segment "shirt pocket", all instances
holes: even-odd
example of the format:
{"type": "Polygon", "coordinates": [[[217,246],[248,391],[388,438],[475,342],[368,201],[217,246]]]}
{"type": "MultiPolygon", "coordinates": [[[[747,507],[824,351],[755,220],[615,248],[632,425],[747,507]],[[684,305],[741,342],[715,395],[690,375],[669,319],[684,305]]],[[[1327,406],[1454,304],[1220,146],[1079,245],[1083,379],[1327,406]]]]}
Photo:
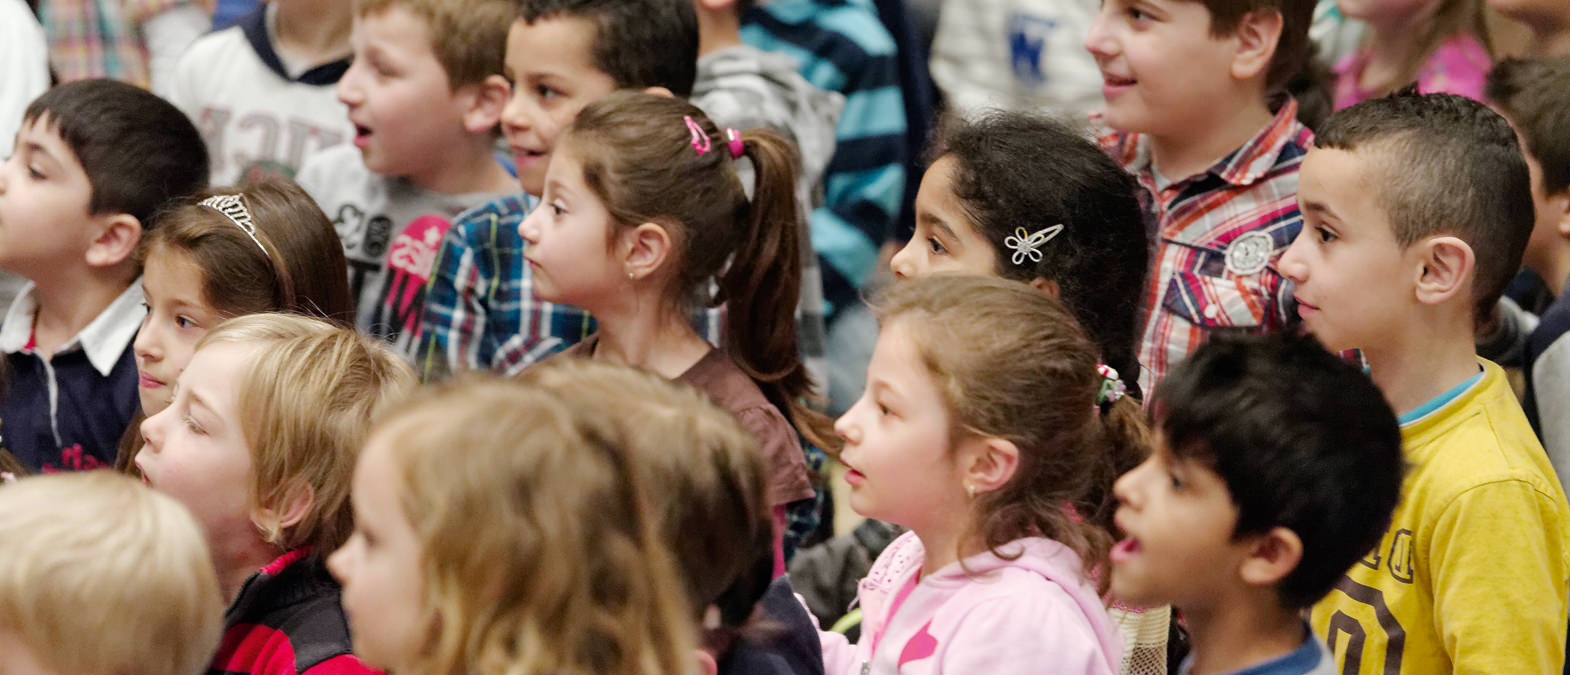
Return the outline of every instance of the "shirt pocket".
{"type": "Polygon", "coordinates": [[[1260,328],[1266,321],[1270,305],[1266,291],[1255,276],[1239,276],[1224,272],[1219,277],[1193,272],[1179,272],[1168,281],[1161,303],[1165,310],[1201,328],[1260,328]]]}

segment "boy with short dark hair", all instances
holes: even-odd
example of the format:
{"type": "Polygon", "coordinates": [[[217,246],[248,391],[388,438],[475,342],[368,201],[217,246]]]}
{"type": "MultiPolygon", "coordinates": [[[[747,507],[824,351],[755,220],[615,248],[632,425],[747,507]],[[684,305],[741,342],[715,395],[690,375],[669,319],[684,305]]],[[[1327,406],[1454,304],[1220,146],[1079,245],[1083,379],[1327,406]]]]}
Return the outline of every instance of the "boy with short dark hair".
{"type": "Polygon", "coordinates": [[[1122,602],[1175,606],[1185,618],[1193,649],[1179,673],[1338,673],[1323,642],[1310,631],[1301,613],[1329,591],[1346,569],[1367,553],[1384,532],[1400,493],[1403,468],[1400,431],[1388,403],[1360,370],[1326,351],[1311,337],[1290,335],[1253,336],[1217,334],[1169,373],[1151,400],[1158,440],[1151,458],[1116,481],[1117,525],[1127,537],[1113,548],[1111,593],[1122,602]]]}
{"type": "Polygon", "coordinates": [[[1304,218],[1303,231],[1278,264],[1292,282],[1303,325],[1332,350],[1360,349],[1370,365],[1369,375],[1399,416],[1407,461],[1412,466],[1391,524],[1378,546],[1350,570],[1310,614],[1315,631],[1326,638],[1347,672],[1558,672],[1563,665],[1570,557],[1570,506],[1500,367],[1476,356],[1473,340],[1477,319],[1490,311],[1519,266],[1533,223],[1529,174],[1514,133],[1504,119],[1477,101],[1449,94],[1418,95],[1405,91],[1345,108],[1328,119],[1302,167],[1298,198],[1304,218]]]}
{"type": "Polygon", "coordinates": [[[355,130],[353,144],[336,146],[311,157],[300,170],[299,181],[332,220],[345,249],[359,330],[392,342],[399,352],[412,359],[431,261],[445,232],[462,212],[514,192],[517,183],[494,155],[496,128],[510,91],[503,73],[504,44],[515,9],[506,0],[357,0],[351,38],[355,58],[337,85],[338,100],[348,107],[348,118],[355,130]]]}
{"type": "Polygon", "coordinates": [[[1106,108],[1098,120],[1115,132],[1101,137],[1102,147],[1138,179],[1153,234],[1152,266],[1143,303],[1148,312],[1140,348],[1141,388],[1150,392],[1169,369],[1199,345],[1212,330],[1233,327],[1276,331],[1291,314],[1282,278],[1270,264],[1297,234],[1302,222],[1294,201],[1298,167],[1313,134],[1296,120],[1297,104],[1283,89],[1308,58],[1308,31],[1314,0],[1106,0],[1085,41],[1101,70],[1106,108]]]}
{"type": "Polygon", "coordinates": [[[510,375],[594,332],[593,321],[579,308],[544,302],[533,297],[532,274],[523,256],[525,242],[518,233],[518,225],[539,200],[548,163],[557,138],[584,106],[618,89],[662,90],[685,98],[692,93],[700,35],[691,0],[521,0],[506,41],[505,71],[514,89],[501,117],[502,131],[515,158],[518,179],[524,193],[485,204],[461,215],[444,237],[432,263],[415,362],[423,379],[439,379],[462,370],[489,370],[510,375]]]}
{"type": "Polygon", "coordinates": [[[1564,293],[1570,280],[1570,118],[1563,112],[1570,109],[1570,56],[1538,61],[1507,60],[1497,64],[1487,77],[1486,98],[1516,129],[1531,176],[1531,191],[1536,219],[1522,259],[1523,265],[1539,277],[1555,299],[1543,313],[1538,324],[1525,339],[1522,368],[1525,380],[1523,408],[1544,446],[1563,485],[1570,476],[1570,338],[1570,301],[1564,293]]]}
{"type": "Polygon", "coordinates": [[[120,437],[139,408],[137,373],[131,343],[145,315],[135,252],[144,230],[155,226],[158,213],[169,204],[205,187],[209,159],[196,128],[178,109],[143,89],[110,80],[85,80],[57,86],[29,105],[12,155],[0,169],[0,268],[29,280],[10,307],[0,331],[0,348],[7,356],[6,390],[0,400],[5,446],[31,471],[85,470],[113,463],[120,437]]]}

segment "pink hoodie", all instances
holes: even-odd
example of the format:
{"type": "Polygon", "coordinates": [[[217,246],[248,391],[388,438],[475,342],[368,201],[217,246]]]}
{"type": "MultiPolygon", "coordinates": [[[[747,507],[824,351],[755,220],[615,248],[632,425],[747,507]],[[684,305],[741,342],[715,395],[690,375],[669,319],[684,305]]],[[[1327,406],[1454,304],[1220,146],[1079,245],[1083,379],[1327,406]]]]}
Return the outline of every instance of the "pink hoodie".
{"type": "Polygon", "coordinates": [[[861,642],[853,645],[840,633],[820,632],[827,675],[881,673],[907,675],[985,673],[989,675],[1056,673],[1114,674],[1122,652],[1116,630],[1103,603],[1083,574],[1080,558],[1064,545],[1046,538],[1024,538],[1000,547],[1003,553],[1025,552],[1014,561],[986,552],[964,559],[969,574],[956,562],[919,581],[892,617],[888,615],[899,591],[919,572],[925,557],[923,544],[909,531],[888,546],[860,584],[858,596],[863,615],[861,642]],[[873,652],[874,637],[881,635],[873,652]]]}

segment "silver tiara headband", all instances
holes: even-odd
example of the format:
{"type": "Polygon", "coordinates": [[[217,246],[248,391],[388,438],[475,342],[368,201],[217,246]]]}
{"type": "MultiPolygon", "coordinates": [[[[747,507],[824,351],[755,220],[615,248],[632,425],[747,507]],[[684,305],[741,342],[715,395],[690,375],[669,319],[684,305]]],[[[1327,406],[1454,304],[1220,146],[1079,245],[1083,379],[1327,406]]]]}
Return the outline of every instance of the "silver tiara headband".
{"type": "Polygon", "coordinates": [[[1033,262],[1039,262],[1044,258],[1039,248],[1063,231],[1065,225],[1057,224],[1040,230],[1034,233],[1028,233],[1026,229],[1022,227],[1016,228],[1015,234],[1006,238],[1004,244],[1013,250],[1012,261],[1013,265],[1023,265],[1027,257],[1033,262]]]}
{"type": "Polygon", "coordinates": [[[219,212],[228,218],[240,229],[246,233],[266,256],[270,258],[270,254],[259,240],[255,233],[255,228],[250,214],[244,205],[239,194],[214,196],[200,202],[200,205],[209,207],[219,212]]]}

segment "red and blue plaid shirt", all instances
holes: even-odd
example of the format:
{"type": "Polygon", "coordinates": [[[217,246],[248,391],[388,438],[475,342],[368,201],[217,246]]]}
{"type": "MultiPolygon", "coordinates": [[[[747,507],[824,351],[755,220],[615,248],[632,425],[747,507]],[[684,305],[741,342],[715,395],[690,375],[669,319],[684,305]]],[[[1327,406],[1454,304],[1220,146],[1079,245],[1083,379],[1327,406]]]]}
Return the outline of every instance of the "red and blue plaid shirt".
{"type": "Polygon", "coordinates": [[[1302,220],[1296,201],[1299,168],[1314,135],[1296,120],[1297,102],[1286,97],[1271,122],[1253,138],[1203,172],[1158,187],[1148,136],[1132,133],[1110,133],[1099,138],[1102,148],[1138,179],[1143,188],[1139,196],[1153,240],[1152,266],[1142,304],[1147,310],[1140,350],[1140,386],[1150,393],[1170,368],[1200,346],[1210,330],[1231,327],[1278,331],[1292,315],[1291,287],[1275,268],[1275,262],[1301,230],[1302,220]]]}

